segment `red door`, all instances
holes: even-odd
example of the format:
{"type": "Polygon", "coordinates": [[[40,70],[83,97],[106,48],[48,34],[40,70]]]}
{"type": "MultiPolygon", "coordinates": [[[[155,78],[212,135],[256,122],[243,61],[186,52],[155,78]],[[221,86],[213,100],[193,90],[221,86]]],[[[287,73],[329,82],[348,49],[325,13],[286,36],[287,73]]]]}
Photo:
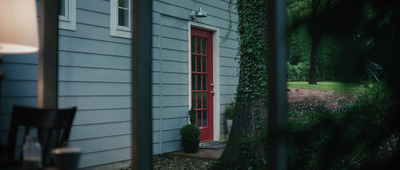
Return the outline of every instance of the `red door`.
{"type": "Polygon", "coordinates": [[[191,96],[192,107],[195,107],[197,117],[196,122],[197,126],[201,129],[202,133],[200,137],[200,141],[213,140],[213,93],[214,95],[213,86],[213,74],[212,37],[212,33],[210,32],[192,28],[191,31],[191,81],[192,79],[191,88],[191,96]]]}

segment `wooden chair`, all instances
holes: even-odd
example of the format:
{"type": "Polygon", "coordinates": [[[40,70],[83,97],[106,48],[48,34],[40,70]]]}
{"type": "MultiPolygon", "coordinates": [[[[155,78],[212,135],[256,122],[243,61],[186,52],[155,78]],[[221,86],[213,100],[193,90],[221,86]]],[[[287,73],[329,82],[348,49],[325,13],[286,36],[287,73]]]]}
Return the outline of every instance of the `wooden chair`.
{"type": "MultiPolygon", "coordinates": [[[[21,137],[25,140],[24,136],[28,134],[32,134],[34,131],[38,136],[39,141],[42,147],[42,165],[45,167],[51,166],[51,151],[53,148],[60,147],[64,146],[68,141],[72,124],[76,111],[76,107],[65,109],[43,109],[20,106],[14,106],[12,112],[11,123],[7,143],[7,150],[6,152],[8,159],[15,159],[16,157],[15,153],[16,153],[17,148],[23,144],[17,144],[17,141],[21,141],[21,137]],[[23,136],[17,136],[23,131],[23,136]],[[21,127],[26,127],[22,130],[21,127]]],[[[19,157],[20,161],[22,157],[22,153],[19,157]]]]}

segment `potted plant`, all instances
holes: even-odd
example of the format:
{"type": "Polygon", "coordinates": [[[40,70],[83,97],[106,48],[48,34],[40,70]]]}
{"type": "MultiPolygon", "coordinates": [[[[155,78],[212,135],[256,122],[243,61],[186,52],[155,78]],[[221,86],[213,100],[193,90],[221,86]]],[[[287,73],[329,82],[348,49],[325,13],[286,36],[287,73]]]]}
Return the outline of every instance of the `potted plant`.
{"type": "Polygon", "coordinates": [[[192,125],[196,125],[196,112],[194,108],[193,107],[187,112],[189,112],[190,122],[192,125]]]}
{"type": "Polygon", "coordinates": [[[200,129],[195,125],[191,124],[186,124],[188,125],[182,126],[184,127],[180,130],[181,140],[183,147],[185,153],[196,153],[199,146],[200,139],[199,137],[201,133],[200,129]]]}
{"type": "Polygon", "coordinates": [[[233,102],[231,103],[227,103],[226,106],[226,110],[225,114],[226,118],[226,123],[228,131],[228,133],[230,133],[232,125],[234,115],[235,103],[233,102]]]}

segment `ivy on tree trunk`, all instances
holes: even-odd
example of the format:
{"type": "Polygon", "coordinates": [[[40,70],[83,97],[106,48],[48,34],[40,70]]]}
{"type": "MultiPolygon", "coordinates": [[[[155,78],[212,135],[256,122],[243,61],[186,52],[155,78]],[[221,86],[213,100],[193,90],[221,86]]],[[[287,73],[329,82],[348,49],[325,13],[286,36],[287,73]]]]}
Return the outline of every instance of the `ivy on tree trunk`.
{"type": "Polygon", "coordinates": [[[265,131],[265,127],[267,112],[266,106],[267,94],[267,69],[265,60],[267,53],[267,0],[238,0],[236,5],[239,15],[238,31],[240,39],[240,46],[239,50],[240,60],[239,83],[237,89],[235,115],[229,139],[225,150],[220,159],[219,169],[229,169],[253,167],[255,165],[264,164],[266,159],[265,155],[266,151],[265,145],[260,142],[266,139],[260,139],[265,131]]]}

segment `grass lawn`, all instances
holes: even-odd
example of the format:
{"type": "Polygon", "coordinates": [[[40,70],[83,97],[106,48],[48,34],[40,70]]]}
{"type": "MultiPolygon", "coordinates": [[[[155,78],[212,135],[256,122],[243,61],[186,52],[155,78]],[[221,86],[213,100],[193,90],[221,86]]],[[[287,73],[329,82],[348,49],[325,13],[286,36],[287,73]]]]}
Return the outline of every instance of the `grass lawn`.
{"type": "Polygon", "coordinates": [[[287,82],[287,86],[290,88],[307,89],[315,90],[328,91],[333,91],[339,93],[343,93],[347,94],[354,93],[362,93],[366,90],[364,86],[359,84],[353,84],[338,82],[324,81],[326,82],[318,82],[316,85],[312,84],[308,84],[308,82],[287,82]]]}

